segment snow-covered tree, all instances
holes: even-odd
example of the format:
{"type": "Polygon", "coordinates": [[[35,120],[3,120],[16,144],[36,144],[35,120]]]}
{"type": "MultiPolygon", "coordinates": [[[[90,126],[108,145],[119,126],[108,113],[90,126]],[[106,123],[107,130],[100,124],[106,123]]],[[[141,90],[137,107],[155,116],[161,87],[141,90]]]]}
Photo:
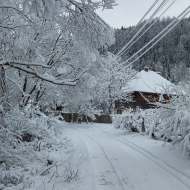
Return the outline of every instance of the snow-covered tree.
{"type": "Polygon", "coordinates": [[[137,109],[139,110],[135,112],[131,109],[128,109],[121,114],[115,115],[113,117],[113,123],[114,127],[118,129],[122,129],[126,131],[127,132],[135,132],[144,133],[148,134],[151,127],[156,119],[157,111],[156,109],[149,109],[145,110],[137,109]]]}
{"type": "Polygon", "coordinates": [[[121,69],[120,66],[120,60],[116,56],[109,52],[106,52],[103,56],[102,54],[102,59],[101,64],[103,65],[101,69],[97,71],[99,71],[97,76],[96,89],[97,99],[99,96],[99,103],[104,105],[106,107],[105,108],[104,112],[111,113],[113,113],[115,100],[116,101],[117,100],[123,101],[122,100],[128,101],[127,100],[130,96],[131,95],[127,93],[122,90],[122,87],[129,81],[134,77],[136,72],[132,69],[131,68],[127,68],[121,69]]]}
{"type": "MultiPolygon", "coordinates": [[[[33,168],[27,169],[28,174],[32,172],[31,170],[35,169],[34,176],[41,169],[46,166],[48,155],[41,152],[50,151],[53,147],[58,145],[57,142],[59,136],[55,129],[60,127],[54,119],[46,117],[42,112],[45,107],[50,106],[55,99],[55,92],[57,98],[56,103],[61,100],[62,93],[66,88],[65,86],[73,86],[77,84],[82,84],[82,80],[85,79],[84,74],[89,74],[89,69],[94,62],[91,55],[98,56],[98,48],[107,46],[114,42],[113,30],[100,18],[95,13],[95,9],[101,6],[104,8],[111,8],[113,1],[104,0],[102,4],[96,1],[74,1],[70,0],[55,1],[51,0],[47,1],[23,0],[16,1],[10,0],[5,1],[0,0],[0,85],[0,161],[1,165],[0,182],[1,184],[9,171],[13,174],[21,167],[21,173],[33,162],[38,162],[39,168],[33,168]]],[[[7,183],[14,184],[15,175],[9,177],[7,183]]],[[[15,183],[19,183],[24,180],[22,174],[15,183]]],[[[77,94],[77,90],[73,92],[77,94]]]]}
{"type": "Polygon", "coordinates": [[[157,117],[150,130],[150,134],[148,135],[152,136],[153,133],[156,138],[159,138],[165,141],[172,141],[172,144],[177,144],[182,148],[184,152],[189,152],[190,150],[190,110],[189,105],[190,103],[189,88],[187,84],[186,87],[184,86],[182,91],[181,88],[176,88],[170,100],[169,104],[163,104],[163,105],[158,103],[157,105],[160,106],[157,113],[157,117]]]}

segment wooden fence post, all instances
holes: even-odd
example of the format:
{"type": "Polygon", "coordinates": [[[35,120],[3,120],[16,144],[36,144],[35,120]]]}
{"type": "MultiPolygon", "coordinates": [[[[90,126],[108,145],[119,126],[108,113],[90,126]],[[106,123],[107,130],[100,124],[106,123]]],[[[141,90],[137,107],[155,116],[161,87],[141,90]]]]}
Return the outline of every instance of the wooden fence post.
{"type": "Polygon", "coordinates": [[[144,118],[141,119],[143,119],[142,124],[142,132],[145,132],[145,129],[144,118]]]}

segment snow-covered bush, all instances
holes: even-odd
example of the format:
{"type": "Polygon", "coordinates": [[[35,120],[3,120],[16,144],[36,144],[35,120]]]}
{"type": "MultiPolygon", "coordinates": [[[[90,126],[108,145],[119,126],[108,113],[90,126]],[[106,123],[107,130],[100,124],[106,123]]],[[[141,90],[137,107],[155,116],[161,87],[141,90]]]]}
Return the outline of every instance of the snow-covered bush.
{"type": "Polygon", "coordinates": [[[190,106],[189,108],[190,102],[190,96],[188,91],[185,92],[187,93],[180,93],[176,91],[175,96],[174,94],[170,100],[170,103],[166,105],[159,105],[161,106],[158,110],[158,116],[157,120],[155,124],[151,130],[156,136],[157,137],[165,141],[172,141],[173,144],[179,144],[181,148],[182,148],[184,152],[190,152],[190,106]]]}
{"type": "Polygon", "coordinates": [[[128,131],[134,131],[143,132],[143,122],[144,124],[145,132],[151,137],[162,140],[166,142],[172,142],[173,145],[178,145],[182,148],[183,152],[190,152],[190,94],[190,90],[187,84],[185,90],[185,91],[178,88],[173,89],[169,104],[153,103],[159,107],[155,109],[141,110],[134,112],[130,110],[125,112],[121,115],[113,116],[113,123],[115,128],[119,128],[124,129],[128,131]]]}
{"type": "Polygon", "coordinates": [[[127,131],[140,132],[140,133],[142,132],[149,131],[150,127],[153,122],[152,121],[154,120],[155,116],[156,110],[152,109],[144,110],[139,109],[138,111],[134,112],[130,109],[130,110],[124,112],[120,115],[115,115],[113,118],[113,123],[115,128],[119,128],[124,129],[127,131]]]}
{"type": "Polygon", "coordinates": [[[22,182],[24,177],[24,169],[20,167],[17,167],[15,171],[15,168],[10,167],[8,171],[5,163],[4,163],[0,165],[0,184],[4,184],[6,186],[15,186],[22,182]]]}
{"type": "Polygon", "coordinates": [[[60,128],[61,122],[53,117],[48,117],[41,113],[37,109],[23,110],[18,109],[20,108],[16,108],[7,112],[1,113],[0,130],[0,184],[11,187],[25,182],[27,180],[26,176],[36,175],[40,175],[40,172],[44,170],[42,169],[47,167],[49,158],[49,152],[56,151],[63,146],[67,139],[63,140],[60,136],[60,128]]]}

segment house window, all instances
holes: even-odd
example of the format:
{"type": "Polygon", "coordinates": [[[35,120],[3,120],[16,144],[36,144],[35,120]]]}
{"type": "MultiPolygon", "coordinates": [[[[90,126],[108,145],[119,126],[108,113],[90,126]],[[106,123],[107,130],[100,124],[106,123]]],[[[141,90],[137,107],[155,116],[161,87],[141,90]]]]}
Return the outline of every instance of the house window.
{"type": "Polygon", "coordinates": [[[122,114],[122,110],[117,110],[117,114],[122,114]]]}
{"type": "Polygon", "coordinates": [[[62,110],[62,106],[57,106],[56,109],[57,111],[61,111],[62,110]]]}

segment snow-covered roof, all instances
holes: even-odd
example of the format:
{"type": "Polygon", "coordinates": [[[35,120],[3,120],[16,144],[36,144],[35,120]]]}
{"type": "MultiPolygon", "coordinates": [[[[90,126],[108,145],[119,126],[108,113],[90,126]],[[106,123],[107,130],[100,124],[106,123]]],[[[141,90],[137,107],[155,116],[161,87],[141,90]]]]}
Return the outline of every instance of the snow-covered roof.
{"type": "Polygon", "coordinates": [[[123,88],[124,91],[127,92],[132,92],[136,91],[141,92],[156,93],[160,94],[164,93],[169,92],[176,86],[169,81],[164,78],[159,74],[153,71],[147,70],[149,71],[142,70],[137,74],[135,78],[128,82],[123,88]]]}

